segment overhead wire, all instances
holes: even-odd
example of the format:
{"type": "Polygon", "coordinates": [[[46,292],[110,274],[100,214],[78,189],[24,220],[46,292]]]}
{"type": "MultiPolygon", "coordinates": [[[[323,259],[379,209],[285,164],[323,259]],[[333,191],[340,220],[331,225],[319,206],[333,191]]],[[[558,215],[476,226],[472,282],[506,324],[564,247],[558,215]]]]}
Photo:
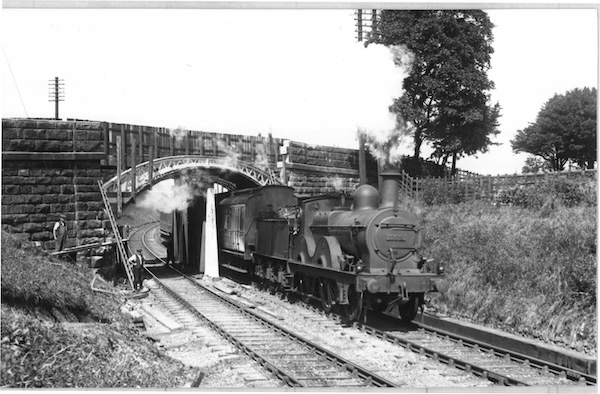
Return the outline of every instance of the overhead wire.
{"type": "Polygon", "coordinates": [[[18,84],[14,75],[7,55],[3,47],[2,46],[2,50],[12,77],[17,91],[24,110],[27,118],[29,117],[23,100],[19,89],[18,84]]]}

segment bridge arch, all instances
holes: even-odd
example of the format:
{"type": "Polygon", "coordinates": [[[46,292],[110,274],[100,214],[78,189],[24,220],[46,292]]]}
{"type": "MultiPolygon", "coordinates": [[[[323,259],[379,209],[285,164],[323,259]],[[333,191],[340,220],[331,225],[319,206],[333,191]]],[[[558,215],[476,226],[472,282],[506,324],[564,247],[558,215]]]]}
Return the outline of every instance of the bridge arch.
{"type": "Polygon", "coordinates": [[[195,155],[181,155],[157,158],[151,162],[147,161],[136,165],[135,169],[130,168],[113,177],[103,184],[103,189],[108,193],[118,193],[119,189],[123,193],[129,193],[134,196],[148,189],[153,184],[172,177],[177,173],[187,169],[201,168],[216,171],[220,174],[216,182],[229,189],[236,188],[241,183],[244,187],[253,186],[262,186],[281,183],[271,171],[265,171],[249,163],[225,157],[218,157],[195,155]]]}

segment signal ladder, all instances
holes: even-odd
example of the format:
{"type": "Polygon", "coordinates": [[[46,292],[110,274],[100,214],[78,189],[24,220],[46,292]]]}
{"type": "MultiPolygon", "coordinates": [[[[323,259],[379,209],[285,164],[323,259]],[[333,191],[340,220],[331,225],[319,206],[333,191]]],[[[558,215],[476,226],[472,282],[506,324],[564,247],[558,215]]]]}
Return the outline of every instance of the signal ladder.
{"type": "Polygon", "coordinates": [[[117,242],[117,247],[119,254],[124,267],[127,274],[128,279],[132,289],[134,289],[132,268],[128,265],[128,256],[123,245],[122,238],[119,232],[109,200],[105,190],[103,187],[103,182],[98,179],[98,183],[108,217],[117,242]]]}

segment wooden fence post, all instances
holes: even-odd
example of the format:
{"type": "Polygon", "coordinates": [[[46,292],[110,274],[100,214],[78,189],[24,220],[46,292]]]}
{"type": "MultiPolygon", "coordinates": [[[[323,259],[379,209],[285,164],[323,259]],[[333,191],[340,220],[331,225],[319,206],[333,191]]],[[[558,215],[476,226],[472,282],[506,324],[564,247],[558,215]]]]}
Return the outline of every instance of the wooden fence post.
{"type": "Polygon", "coordinates": [[[137,166],[136,144],[137,142],[135,136],[132,135],[131,142],[131,169],[130,173],[131,185],[131,201],[135,203],[136,195],[136,164],[137,166]]]}
{"type": "MultiPolygon", "coordinates": [[[[122,140],[121,136],[117,134],[116,139],[116,147],[117,153],[116,151],[117,161],[117,217],[120,218],[122,214],[122,191],[121,186],[122,154],[122,145],[121,147],[122,140]]],[[[124,127],[122,124],[122,131],[124,127]]]]}
{"type": "Polygon", "coordinates": [[[150,146],[149,149],[148,171],[148,188],[152,190],[153,182],[154,170],[153,166],[154,158],[154,146],[150,146]]]}

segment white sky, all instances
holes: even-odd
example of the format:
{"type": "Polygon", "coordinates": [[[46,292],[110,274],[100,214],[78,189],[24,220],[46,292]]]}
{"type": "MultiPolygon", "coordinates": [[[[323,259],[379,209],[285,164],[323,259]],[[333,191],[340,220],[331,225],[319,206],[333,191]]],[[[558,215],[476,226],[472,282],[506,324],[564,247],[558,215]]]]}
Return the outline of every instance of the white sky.
{"type": "MultiPolygon", "coordinates": [[[[228,9],[146,10],[2,9],[2,61],[2,117],[54,117],[54,103],[48,101],[49,81],[57,76],[65,81],[65,101],[60,103],[60,117],[85,119],[238,134],[267,135],[309,143],[357,148],[356,132],[358,127],[374,131],[387,130],[390,124],[386,109],[401,92],[402,69],[394,67],[388,49],[375,46],[367,48],[356,42],[353,9],[285,10],[228,9]]],[[[497,84],[491,99],[501,104],[500,134],[495,140],[503,145],[491,148],[489,153],[459,160],[458,168],[484,174],[509,174],[521,171],[526,155],[513,155],[510,143],[516,132],[533,122],[542,105],[556,93],[562,94],[575,88],[597,87],[598,69],[598,25],[597,7],[586,9],[506,9],[486,10],[495,25],[492,64],[488,77],[497,84]]]]}

